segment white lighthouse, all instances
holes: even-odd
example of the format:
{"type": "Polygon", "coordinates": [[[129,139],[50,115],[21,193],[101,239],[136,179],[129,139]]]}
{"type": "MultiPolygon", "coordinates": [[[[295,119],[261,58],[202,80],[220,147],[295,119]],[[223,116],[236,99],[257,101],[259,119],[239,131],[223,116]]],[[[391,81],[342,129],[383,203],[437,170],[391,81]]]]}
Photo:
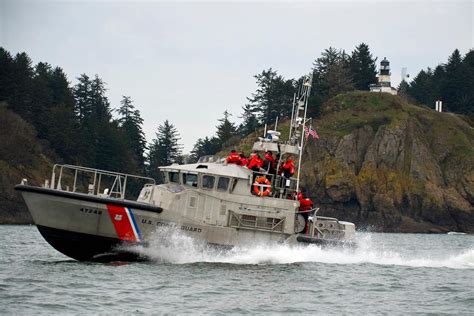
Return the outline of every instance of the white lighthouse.
{"type": "Polygon", "coordinates": [[[397,95],[397,91],[395,88],[391,87],[390,74],[391,76],[390,69],[390,64],[388,60],[384,57],[380,64],[380,68],[378,78],[378,83],[369,85],[370,91],[373,92],[384,92],[389,93],[393,95],[397,95]]]}

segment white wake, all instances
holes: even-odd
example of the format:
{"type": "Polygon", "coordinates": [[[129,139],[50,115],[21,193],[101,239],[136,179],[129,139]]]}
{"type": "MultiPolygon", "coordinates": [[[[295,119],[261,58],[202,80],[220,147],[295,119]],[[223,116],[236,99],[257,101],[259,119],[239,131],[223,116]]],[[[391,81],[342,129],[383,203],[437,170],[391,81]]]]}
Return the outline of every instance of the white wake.
{"type": "Polygon", "coordinates": [[[322,248],[316,245],[304,246],[272,245],[255,245],[248,247],[236,247],[229,250],[220,250],[202,244],[178,231],[171,230],[163,230],[153,238],[147,247],[134,247],[132,250],[153,261],[180,264],[186,264],[199,262],[241,264],[287,264],[305,262],[312,262],[332,264],[364,264],[391,265],[417,267],[450,268],[457,269],[474,269],[474,249],[466,249],[460,253],[444,257],[436,256],[408,256],[394,250],[380,249],[374,249],[370,234],[365,234],[357,239],[358,247],[354,249],[322,248]]]}

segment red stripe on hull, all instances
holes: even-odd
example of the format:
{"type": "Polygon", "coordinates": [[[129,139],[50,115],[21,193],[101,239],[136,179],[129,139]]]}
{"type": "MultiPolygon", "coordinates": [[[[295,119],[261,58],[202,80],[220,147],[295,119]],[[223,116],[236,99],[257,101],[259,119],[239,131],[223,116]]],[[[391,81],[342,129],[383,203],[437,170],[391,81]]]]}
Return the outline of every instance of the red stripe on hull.
{"type": "Polygon", "coordinates": [[[129,219],[126,212],[125,207],[113,205],[107,205],[108,212],[111,219],[114,224],[115,230],[119,239],[127,241],[138,241],[133,230],[132,224],[129,219]]]}

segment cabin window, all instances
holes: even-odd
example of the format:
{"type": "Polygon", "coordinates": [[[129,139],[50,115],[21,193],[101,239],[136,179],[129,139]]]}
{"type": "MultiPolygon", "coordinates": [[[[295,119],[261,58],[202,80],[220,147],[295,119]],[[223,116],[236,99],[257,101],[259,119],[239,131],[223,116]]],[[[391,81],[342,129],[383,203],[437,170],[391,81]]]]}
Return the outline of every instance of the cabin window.
{"type": "Polygon", "coordinates": [[[236,179],[234,179],[232,185],[230,192],[233,192],[237,184],[238,180],[236,179]]]}
{"type": "Polygon", "coordinates": [[[214,176],[204,175],[203,178],[202,187],[206,189],[212,189],[214,188],[214,184],[215,180],[214,176]]]}
{"type": "Polygon", "coordinates": [[[169,181],[175,183],[179,183],[179,173],[177,172],[170,172],[168,173],[169,177],[169,181]]]}
{"type": "Polygon", "coordinates": [[[219,177],[218,183],[217,186],[217,190],[222,191],[227,191],[229,185],[230,179],[225,177],[219,177]]]}
{"type": "Polygon", "coordinates": [[[186,185],[194,187],[197,187],[197,175],[195,174],[183,174],[183,183],[186,185]]]}
{"type": "Polygon", "coordinates": [[[189,200],[189,207],[194,208],[195,208],[197,203],[196,202],[197,198],[195,196],[191,196],[189,200]]]}

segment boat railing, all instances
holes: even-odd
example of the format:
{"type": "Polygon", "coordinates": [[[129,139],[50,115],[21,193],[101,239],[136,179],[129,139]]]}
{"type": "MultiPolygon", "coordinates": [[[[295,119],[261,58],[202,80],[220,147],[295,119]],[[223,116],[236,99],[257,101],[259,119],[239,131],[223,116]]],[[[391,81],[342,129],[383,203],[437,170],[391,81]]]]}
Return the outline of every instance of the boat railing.
{"type": "Polygon", "coordinates": [[[229,227],[232,227],[242,229],[248,229],[255,230],[276,232],[281,233],[284,228],[285,218],[280,218],[263,216],[259,216],[247,214],[243,214],[237,213],[233,211],[229,211],[229,227]]]}
{"type": "Polygon", "coordinates": [[[252,179],[252,189],[251,187],[252,193],[256,185],[262,192],[270,188],[269,196],[271,197],[287,199],[295,199],[297,191],[296,189],[297,185],[297,178],[286,178],[286,177],[264,171],[254,171],[252,179]],[[270,184],[263,182],[259,183],[255,180],[259,177],[264,177],[268,180],[270,184]]]}
{"type": "Polygon", "coordinates": [[[151,190],[146,191],[152,194],[147,194],[147,196],[141,197],[141,201],[151,203],[155,184],[155,180],[152,178],[135,175],[73,165],[63,164],[55,164],[52,171],[51,182],[46,181],[45,186],[57,190],[81,193],[85,193],[102,197],[114,198],[126,200],[136,200],[140,191],[144,187],[150,187],[151,190]]]}

